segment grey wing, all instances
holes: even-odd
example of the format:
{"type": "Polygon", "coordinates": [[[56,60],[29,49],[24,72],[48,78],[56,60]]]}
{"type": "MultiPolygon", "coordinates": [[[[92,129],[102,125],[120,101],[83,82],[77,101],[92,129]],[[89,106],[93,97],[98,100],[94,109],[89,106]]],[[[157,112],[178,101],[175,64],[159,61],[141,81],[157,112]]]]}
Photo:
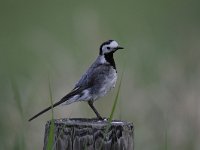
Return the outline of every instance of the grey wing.
{"type": "Polygon", "coordinates": [[[90,67],[81,78],[76,84],[74,89],[85,86],[89,88],[90,87],[91,87],[96,83],[93,83],[97,80],[96,76],[98,75],[99,77],[99,73],[100,75],[102,71],[101,68],[102,64],[98,63],[95,62],[94,64],[90,66],[90,67]]]}
{"type": "Polygon", "coordinates": [[[83,87],[81,86],[87,85],[86,79],[87,77],[87,72],[83,75],[82,76],[80,79],[75,85],[74,89],[78,88],[79,87],[83,87]]]}
{"type": "Polygon", "coordinates": [[[83,74],[79,81],[76,83],[74,89],[81,87],[86,87],[84,86],[89,87],[89,83],[90,81],[88,80],[92,80],[90,78],[92,74],[93,71],[94,73],[95,66],[94,65],[90,66],[90,68],[84,73],[86,74],[83,74]]]}

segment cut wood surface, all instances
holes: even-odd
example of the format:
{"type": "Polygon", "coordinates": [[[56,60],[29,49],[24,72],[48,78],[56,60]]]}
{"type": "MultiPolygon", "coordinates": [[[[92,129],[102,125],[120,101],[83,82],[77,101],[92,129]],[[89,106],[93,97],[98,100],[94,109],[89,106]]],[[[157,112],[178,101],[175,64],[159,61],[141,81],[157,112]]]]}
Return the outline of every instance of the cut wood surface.
{"type": "MultiPolygon", "coordinates": [[[[53,120],[54,125],[53,140],[53,150],[97,150],[101,149],[110,150],[133,150],[134,145],[133,138],[133,133],[134,129],[132,123],[118,120],[113,120],[109,125],[109,121],[105,120],[92,119],[78,118],[73,118],[69,119],[57,119],[53,120]]],[[[48,149],[47,148],[49,136],[50,131],[51,121],[46,122],[45,130],[44,145],[44,150],[48,149]]]]}

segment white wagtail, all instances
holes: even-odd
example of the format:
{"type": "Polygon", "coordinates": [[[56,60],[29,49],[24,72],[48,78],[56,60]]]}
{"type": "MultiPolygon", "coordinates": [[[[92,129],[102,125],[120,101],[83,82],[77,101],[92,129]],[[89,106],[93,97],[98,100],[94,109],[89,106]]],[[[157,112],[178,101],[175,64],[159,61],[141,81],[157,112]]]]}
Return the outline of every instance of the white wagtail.
{"type": "Polygon", "coordinates": [[[65,96],[59,101],[40,112],[28,120],[30,121],[54,107],[55,107],[61,104],[66,104],[66,105],[70,104],[74,102],[82,101],[86,101],[92,109],[96,115],[98,119],[102,119],[102,118],[96,109],[93,104],[95,100],[105,95],[109,91],[113,88],[115,87],[116,82],[117,78],[117,74],[115,62],[113,57],[113,53],[120,49],[123,49],[123,47],[120,47],[116,41],[112,40],[107,40],[109,41],[104,42],[100,47],[99,55],[95,61],[81,78],[77,83],[72,91],[65,96]]]}

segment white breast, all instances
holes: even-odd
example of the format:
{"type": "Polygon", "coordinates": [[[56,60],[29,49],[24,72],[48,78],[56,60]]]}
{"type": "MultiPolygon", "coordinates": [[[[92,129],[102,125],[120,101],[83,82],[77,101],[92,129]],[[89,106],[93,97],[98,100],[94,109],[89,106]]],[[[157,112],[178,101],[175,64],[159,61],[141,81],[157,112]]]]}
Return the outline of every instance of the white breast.
{"type": "Polygon", "coordinates": [[[117,79],[117,74],[115,69],[112,69],[110,74],[105,78],[104,83],[101,89],[100,90],[100,94],[101,92],[100,97],[101,97],[107,94],[107,92],[109,92],[113,87],[114,89],[117,79]]]}

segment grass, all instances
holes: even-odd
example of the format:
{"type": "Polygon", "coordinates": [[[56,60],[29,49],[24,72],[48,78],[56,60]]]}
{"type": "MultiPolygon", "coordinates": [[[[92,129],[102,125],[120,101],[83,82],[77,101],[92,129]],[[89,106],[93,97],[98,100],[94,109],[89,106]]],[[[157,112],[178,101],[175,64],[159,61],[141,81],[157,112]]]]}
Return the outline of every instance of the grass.
{"type": "MultiPolygon", "coordinates": [[[[51,119],[50,128],[48,136],[47,150],[51,150],[54,149],[58,140],[58,138],[54,140],[54,128],[55,130],[54,117],[53,104],[52,91],[50,81],[50,80],[48,77],[49,81],[48,79],[49,83],[48,81],[49,85],[48,83],[49,87],[48,85],[50,97],[51,107],[52,105],[51,110],[51,119]]],[[[64,127],[60,129],[60,135],[59,133],[58,137],[64,132],[64,128],[66,127],[64,127]]]]}
{"type": "Polygon", "coordinates": [[[49,77],[48,76],[49,85],[48,83],[50,97],[51,107],[52,105],[51,112],[51,119],[50,128],[48,136],[47,150],[51,150],[53,148],[54,136],[54,120],[53,122],[54,118],[53,104],[52,95],[52,91],[49,77]]]}
{"type": "Polygon", "coordinates": [[[119,97],[119,93],[121,88],[121,84],[123,76],[124,71],[121,76],[119,84],[115,98],[112,108],[109,119],[109,123],[112,121],[114,113],[116,109],[117,104],[119,97]]]}

